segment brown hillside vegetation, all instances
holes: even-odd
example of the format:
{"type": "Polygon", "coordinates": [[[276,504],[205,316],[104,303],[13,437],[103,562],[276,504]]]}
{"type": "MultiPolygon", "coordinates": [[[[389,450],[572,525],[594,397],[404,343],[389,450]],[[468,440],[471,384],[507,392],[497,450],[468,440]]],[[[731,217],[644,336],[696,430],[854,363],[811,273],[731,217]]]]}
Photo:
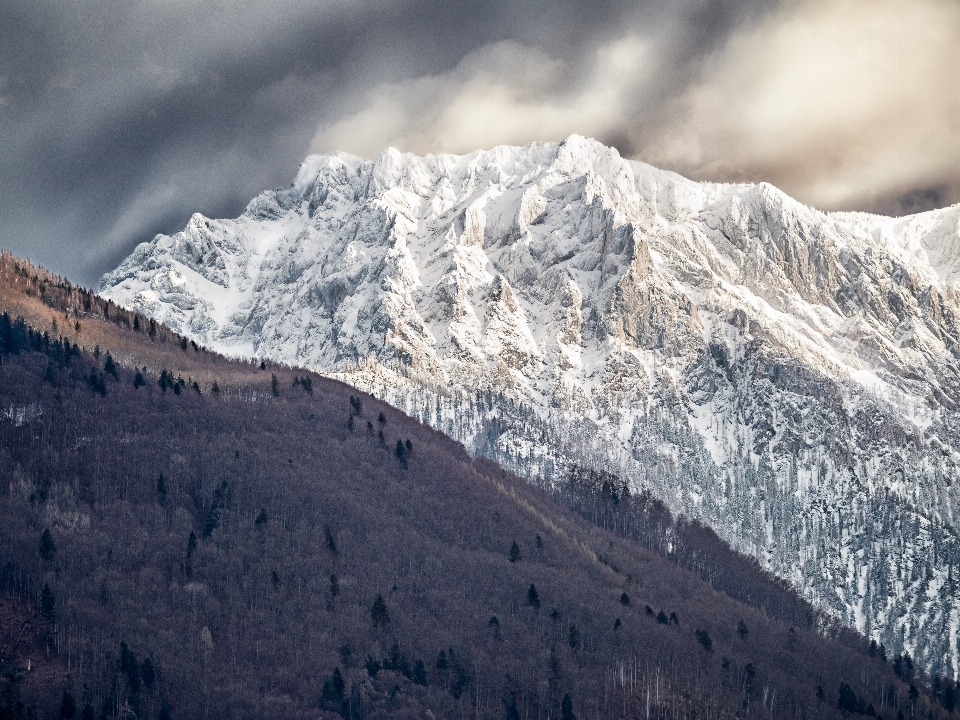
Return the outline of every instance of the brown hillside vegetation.
{"type": "Polygon", "coordinates": [[[228,359],[200,348],[194,343],[150,319],[122,308],[113,303],[3,251],[0,255],[0,309],[14,318],[22,317],[28,325],[55,338],[62,337],[82,350],[93,353],[97,347],[110,352],[117,363],[131,367],[144,367],[149,374],[158,375],[165,369],[192,382],[197,381],[203,391],[209,391],[215,381],[231,392],[271,392],[271,372],[257,372],[260,367],[246,361],[228,359]]]}
{"type": "Polygon", "coordinates": [[[625,500],[601,479],[577,475],[565,492],[577,490],[581,514],[370,396],[304,371],[231,361],[196,348],[167,331],[6,255],[0,263],[0,613],[0,717],[153,718],[827,718],[860,715],[946,718],[952,714],[955,688],[950,682],[931,683],[900,657],[895,667],[858,637],[825,637],[801,600],[743,570],[695,528],[680,528],[645,499],[625,500]],[[51,659],[36,676],[10,630],[22,620],[32,622],[30,642],[51,659]],[[655,535],[668,533],[697,549],[672,560],[655,535]],[[737,601],[730,577],[758,585],[737,601]],[[629,522],[610,521],[622,506],[630,510],[629,522]]]}

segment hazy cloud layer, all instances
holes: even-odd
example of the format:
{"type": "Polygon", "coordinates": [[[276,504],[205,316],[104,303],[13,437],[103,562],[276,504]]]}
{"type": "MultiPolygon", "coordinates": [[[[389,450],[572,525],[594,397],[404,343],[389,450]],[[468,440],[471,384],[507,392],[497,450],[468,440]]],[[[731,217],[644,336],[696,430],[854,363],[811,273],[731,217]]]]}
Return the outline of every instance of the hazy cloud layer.
{"type": "Polygon", "coordinates": [[[498,144],[559,139],[575,131],[614,144],[624,153],[701,178],[772,181],[804,201],[826,207],[913,210],[960,200],[960,91],[951,76],[960,65],[960,14],[955,2],[809,1],[674,0],[670,2],[489,1],[448,3],[431,0],[236,2],[185,0],[118,0],[77,3],[7,0],[0,13],[0,244],[88,285],[140,241],[180,228],[194,210],[213,216],[234,215],[260,190],[288,183],[307,151],[344,150],[371,157],[388,145],[417,152],[466,151],[498,144]]]}
{"type": "Polygon", "coordinates": [[[524,143],[534,139],[560,139],[574,132],[610,141],[628,155],[702,179],[772,182],[804,201],[826,209],[858,208],[899,213],[960,200],[960,84],[951,79],[960,67],[960,5],[929,0],[909,3],[842,1],[797,3],[731,34],[717,51],[703,56],[694,76],[682,85],[665,60],[671,56],[662,39],[634,28],[600,46],[588,61],[589,71],[573,82],[567,80],[574,70],[569,63],[515,43],[494,44],[475,51],[448,73],[369,89],[364,107],[353,115],[319,127],[311,146],[316,153],[339,148],[369,157],[388,145],[415,152],[463,152],[500,143],[524,143]]]}
{"type": "Polygon", "coordinates": [[[960,201],[960,85],[955,79],[960,63],[960,5],[951,1],[840,0],[833,2],[805,2],[731,38],[724,52],[713,58],[700,81],[682,95],[680,121],[644,150],[650,161],[667,163],[701,177],[749,179],[766,178],[805,201],[827,208],[865,207],[894,212],[911,209],[925,195],[939,203],[960,201]]]}

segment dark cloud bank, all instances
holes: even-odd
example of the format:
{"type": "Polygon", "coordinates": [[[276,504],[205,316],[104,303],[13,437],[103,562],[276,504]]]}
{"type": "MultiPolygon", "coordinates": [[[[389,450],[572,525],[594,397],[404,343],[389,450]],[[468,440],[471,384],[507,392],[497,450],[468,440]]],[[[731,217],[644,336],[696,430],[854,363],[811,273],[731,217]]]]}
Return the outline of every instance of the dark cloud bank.
{"type": "Polygon", "coordinates": [[[575,131],[618,146],[622,153],[700,178],[772,181],[806,202],[821,206],[907,213],[960,200],[959,94],[948,74],[959,62],[960,24],[954,4],[923,0],[910,4],[852,1],[787,3],[678,0],[671,2],[442,2],[426,0],[359,2],[22,2],[7,0],[0,9],[0,244],[88,286],[140,241],[181,228],[191,213],[234,216],[258,191],[287,183],[306,152],[342,149],[369,157],[389,144],[412,152],[465,151],[504,142],[558,139],[575,131]]]}

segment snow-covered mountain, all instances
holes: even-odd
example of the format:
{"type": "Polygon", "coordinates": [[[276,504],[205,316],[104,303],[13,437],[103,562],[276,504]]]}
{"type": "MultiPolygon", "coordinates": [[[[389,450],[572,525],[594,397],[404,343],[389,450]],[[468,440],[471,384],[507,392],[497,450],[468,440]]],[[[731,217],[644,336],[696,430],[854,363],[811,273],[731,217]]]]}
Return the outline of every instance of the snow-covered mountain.
{"type": "Polygon", "coordinates": [[[960,206],[900,219],[811,210],[769,185],[700,184],[628,159],[594,141],[573,135],[564,142],[422,158],[387,150],[372,162],[341,154],[308,157],[290,188],[263,193],[235,220],[211,220],[196,214],[182,232],[142,244],[100,283],[100,292],[226,354],[255,356],[317,369],[371,391],[531,478],[559,479],[576,467],[603,468],[665,500],[673,509],[711,524],[725,539],[792,583],[809,599],[898,652],[907,650],[932,671],[956,676],[960,667],[957,517],[960,433],[960,206]]]}

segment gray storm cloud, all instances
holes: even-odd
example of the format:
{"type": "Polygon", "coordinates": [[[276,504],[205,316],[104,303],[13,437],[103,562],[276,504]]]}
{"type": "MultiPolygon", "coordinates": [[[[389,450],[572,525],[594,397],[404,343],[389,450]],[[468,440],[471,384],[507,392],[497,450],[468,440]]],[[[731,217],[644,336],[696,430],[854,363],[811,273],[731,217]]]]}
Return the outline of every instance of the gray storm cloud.
{"type": "Polygon", "coordinates": [[[722,47],[705,58],[695,81],[669,92],[676,77],[663,69],[666,52],[656,37],[631,31],[600,46],[590,60],[590,70],[574,87],[564,81],[573,71],[567,62],[512,42],[481,47],[448,73],[371,88],[360,111],[318,128],[310,147],[315,152],[343,150],[371,158],[387,145],[411,152],[466,152],[480,147],[560,139],[573,132],[612,141],[627,155],[701,179],[772,182],[801,200],[825,209],[870,209],[898,213],[916,192],[938,189],[954,201],[960,199],[960,85],[952,79],[960,65],[960,7],[952,3],[918,0],[910,3],[845,0],[796,4],[730,35],[722,47]],[[650,104],[666,105],[651,113],[650,104]]]}
{"type": "Polygon", "coordinates": [[[78,3],[8,0],[0,10],[0,244],[88,285],[142,240],[179,229],[194,210],[216,216],[237,214],[259,190],[287,183],[306,152],[341,150],[372,158],[388,145],[415,152],[464,152],[497,144],[559,139],[576,132],[613,144],[624,154],[701,179],[773,182],[803,201],[822,207],[903,212],[960,201],[960,91],[951,76],[960,65],[960,11],[955,2],[864,0],[668,0],[664,1],[494,0],[448,3],[432,0],[221,3],[101,0],[78,3]]]}

